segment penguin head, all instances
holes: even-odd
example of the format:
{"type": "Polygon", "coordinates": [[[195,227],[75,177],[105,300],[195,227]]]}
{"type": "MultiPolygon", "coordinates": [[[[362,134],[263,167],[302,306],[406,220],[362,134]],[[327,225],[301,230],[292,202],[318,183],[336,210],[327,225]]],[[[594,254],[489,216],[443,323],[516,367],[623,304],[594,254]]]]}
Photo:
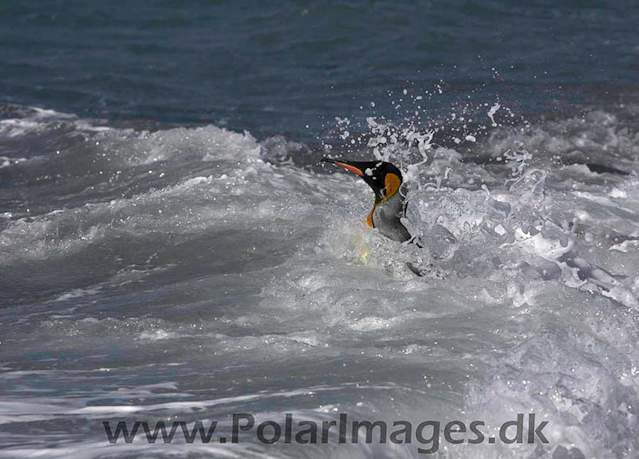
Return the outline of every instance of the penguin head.
{"type": "Polygon", "coordinates": [[[403,182],[403,177],[401,172],[397,167],[390,163],[382,161],[355,161],[325,158],[321,161],[331,163],[344,168],[354,173],[362,178],[373,190],[375,194],[375,202],[378,203],[393,196],[398,193],[403,182]]]}

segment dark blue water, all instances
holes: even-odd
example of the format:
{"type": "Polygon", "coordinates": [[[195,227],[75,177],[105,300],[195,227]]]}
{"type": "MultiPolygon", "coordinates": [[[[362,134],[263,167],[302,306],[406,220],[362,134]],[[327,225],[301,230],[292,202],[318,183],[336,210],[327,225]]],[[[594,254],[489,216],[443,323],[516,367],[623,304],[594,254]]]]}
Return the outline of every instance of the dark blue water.
{"type": "Polygon", "coordinates": [[[441,1],[274,1],[270,2],[194,1],[92,2],[68,1],[6,1],[0,8],[0,41],[2,52],[0,72],[0,101],[45,107],[86,116],[114,119],[131,118],[176,123],[214,123],[259,134],[289,134],[308,138],[322,131],[321,125],[335,116],[352,116],[366,112],[395,116],[391,95],[407,87],[416,92],[431,91],[442,82],[442,96],[423,102],[423,109],[436,113],[469,96],[476,102],[498,98],[525,114],[548,114],[603,98],[616,101],[637,84],[639,4],[635,1],[441,1]]]}

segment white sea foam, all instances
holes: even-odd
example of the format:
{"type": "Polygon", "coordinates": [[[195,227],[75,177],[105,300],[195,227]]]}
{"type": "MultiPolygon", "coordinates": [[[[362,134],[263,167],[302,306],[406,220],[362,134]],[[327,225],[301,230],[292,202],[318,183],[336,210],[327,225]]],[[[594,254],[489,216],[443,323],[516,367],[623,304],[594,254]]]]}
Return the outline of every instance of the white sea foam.
{"type": "MultiPolygon", "coordinates": [[[[472,142],[473,155],[440,145],[437,132],[369,118],[372,151],[402,167],[409,182],[407,222],[425,247],[391,242],[363,223],[374,199],[365,182],[345,174],[319,174],[290,164],[286,142],[274,138],[261,143],[249,133],[237,133],[211,126],[148,131],[79,128],[66,150],[46,153],[40,161],[20,164],[38,178],[26,188],[49,182],[54,199],[27,211],[18,207],[3,218],[0,233],[0,266],[6,282],[2,293],[13,299],[2,317],[1,420],[8,429],[2,439],[13,446],[0,453],[95,457],[111,454],[102,432],[76,436],[68,426],[119,416],[225,419],[234,411],[253,412],[262,418],[292,411],[326,419],[342,410],[364,419],[480,419],[492,430],[519,412],[533,412],[549,422],[549,445],[466,445],[445,450],[448,457],[521,457],[572,453],[605,458],[632,456],[637,450],[636,437],[618,433],[634,431],[639,379],[637,250],[639,198],[636,175],[637,134],[606,112],[594,112],[583,118],[549,122],[525,130],[501,128],[472,142]],[[616,168],[631,175],[592,172],[591,163],[616,168]],[[25,447],[18,432],[40,432],[25,447]],[[424,275],[416,277],[408,262],[424,275]]],[[[125,454],[196,454],[201,450],[176,444],[165,448],[138,442],[120,448],[125,454]]],[[[345,449],[343,455],[388,456],[390,449],[345,449]]],[[[392,457],[416,457],[415,444],[392,449],[392,457]]],[[[287,457],[280,444],[265,452],[249,442],[261,454],[287,457]]],[[[219,447],[202,454],[244,454],[219,447]]],[[[349,127],[349,139],[355,136],[354,122],[339,121],[349,127]]],[[[18,135],[42,135],[36,128],[18,135]]]]}

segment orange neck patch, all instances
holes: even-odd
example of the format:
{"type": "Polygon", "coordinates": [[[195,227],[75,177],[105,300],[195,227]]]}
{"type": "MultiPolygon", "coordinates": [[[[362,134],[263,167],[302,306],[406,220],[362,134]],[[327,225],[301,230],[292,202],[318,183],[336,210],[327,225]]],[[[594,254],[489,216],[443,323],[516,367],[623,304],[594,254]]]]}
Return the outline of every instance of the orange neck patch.
{"type": "Polygon", "coordinates": [[[401,180],[396,174],[392,173],[387,173],[385,177],[385,199],[389,199],[398,192],[401,185],[401,180]]]}
{"type": "Polygon", "coordinates": [[[401,185],[401,180],[396,174],[392,173],[387,173],[385,177],[385,193],[384,200],[382,200],[376,195],[376,199],[373,207],[369,213],[367,217],[366,222],[369,227],[374,228],[373,215],[375,210],[378,205],[382,204],[385,200],[389,199],[393,196],[398,192],[401,185]]]}
{"type": "Polygon", "coordinates": [[[366,222],[369,227],[373,228],[375,227],[373,221],[373,214],[375,210],[376,206],[375,204],[367,216],[366,222]]]}

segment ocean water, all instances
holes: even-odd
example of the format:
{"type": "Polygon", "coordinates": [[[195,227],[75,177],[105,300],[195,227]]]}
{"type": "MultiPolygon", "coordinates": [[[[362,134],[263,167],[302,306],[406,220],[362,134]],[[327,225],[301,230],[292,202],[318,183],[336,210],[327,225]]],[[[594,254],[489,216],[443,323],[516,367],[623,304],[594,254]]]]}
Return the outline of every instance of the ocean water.
{"type": "Polygon", "coordinates": [[[639,456],[639,79],[639,8],[635,1],[548,1],[302,2],[166,2],[7,2],[0,6],[0,279],[0,457],[118,458],[123,457],[395,458],[630,458],[639,456]],[[231,433],[232,413],[251,413],[257,421],[283,422],[287,412],[299,420],[334,421],[344,412],[352,419],[392,421],[483,421],[485,436],[498,436],[500,426],[523,412],[545,422],[546,443],[448,444],[442,435],[436,453],[419,453],[420,443],[339,443],[335,434],[327,444],[263,443],[247,431],[237,444],[145,441],[109,443],[102,421],[218,422],[220,432],[231,433]],[[363,223],[374,198],[363,180],[318,162],[324,156],[388,160],[402,168],[408,187],[407,227],[424,243],[422,248],[388,240],[363,223]]]}

